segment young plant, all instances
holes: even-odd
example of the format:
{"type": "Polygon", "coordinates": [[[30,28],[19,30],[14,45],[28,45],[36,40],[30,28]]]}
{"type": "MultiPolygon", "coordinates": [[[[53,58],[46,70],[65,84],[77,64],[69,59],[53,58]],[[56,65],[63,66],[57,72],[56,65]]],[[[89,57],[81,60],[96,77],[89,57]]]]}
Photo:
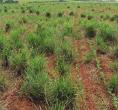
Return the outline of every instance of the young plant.
{"type": "Polygon", "coordinates": [[[63,78],[63,77],[59,79],[54,82],[52,90],[52,102],[56,103],[54,102],[60,102],[66,104],[66,105],[73,104],[74,100],[76,96],[76,90],[75,86],[72,81],[68,78],[63,78]]]}
{"type": "Polygon", "coordinates": [[[113,93],[118,93],[118,75],[117,74],[113,74],[113,75],[110,82],[108,86],[110,91],[113,93]]]}
{"type": "Polygon", "coordinates": [[[24,73],[27,66],[28,57],[29,51],[25,50],[27,49],[23,49],[18,52],[12,52],[12,53],[9,58],[10,65],[12,69],[16,71],[18,76],[24,73]]]}
{"type": "Polygon", "coordinates": [[[117,73],[118,71],[118,61],[114,61],[111,65],[112,70],[117,73]]]}
{"type": "Polygon", "coordinates": [[[0,56],[2,60],[2,64],[4,67],[8,67],[9,65],[8,58],[10,54],[11,49],[10,46],[9,40],[1,35],[0,36],[0,56]]]}
{"type": "Polygon", "coordinates": [[[47,12],[45,16],[48,18],[52,17],[51,16],[51,13],[47,12]]]}
{"type": "Polygon", "coordinates": [[[54,103],[50,109],[51,110],[65,110],[65,105],[61,103],[57,102],[55,104],[54,103]]]}
{"type": "Polygon", "coordinates": [[[0,92],[3,92],[6,88],[6,83],[5,79],[3,75],[1,75],[0,78],[0,92]]]}
{"type": "Polygon", "coordinates": [[[10,41],[11,45],[13,50],[18,50],[22,48],[23,48],[23,41],[21,41],[20,37],[22,33],[22,29],[16,29],[18,30],[13,30],[11,34],[10,41]]]}
{"type": "Polygon", "coordinates": [[[40,43],[39,51],[42,53],[50,54],[51,52],[51,54],[54,53],[55,47],[55,42],[56,38],[55,40],[56,37],[54,35],[54,29],[55,31],[54,27],[46,28],[47,27],[43,28],[41,25],[41,27],[39,26],[37,34],[38,34],[38,38],[40,43]]]}
{"type": "Polygon", "coordinates": [[[60,46],[56,48],[56,51],[57,57],[62,59],[67,63],[69,64],[73,62],[75,57],[74,54],[74,50],[70,42],[68,42],[64,40],[63,42],[62,40],[62,44],[60,41],[60,46]]]}
{"type": "Polygon", "coordinates": [[[102,37],[104,42],[108,45],[110,46],[114,44],[114,42],[115,44],[117,40],[116,35],[117,32],[115,28],[108,24],[105,24],[103,23],[99,25],[99,28],[100,32],[98,33],[100,37],[102,37]]]}
{"type": "Polygon", "coordinates": [[[26,78],[21,88],[22,93],[28,97],[34,100],[45,101],[46,99],[46,91],[47,93],[46,88],[48,87],[48,83],[49,79],[45,69],[45,60],[44,56],[40,56],[38,57],[37,57],[31,60],[29,66],[26,71],[26,78]]]}
{"type": "Polygon", "coordinates": [[[63,59],[59,58],[61,59],[58,59],[57,64],[57,68],[60,74],[62,75],[66,75],[70,73],[70,65],[66,63],[63,59]]]}
{"type": "Polygon", "coordinates": [[[63,15],[62,11],[61,13],[60,11],[58,14],[58,17],[62,17],[63,15]]]}
{"type": "Polygon", "coordinates": [[[85,31],[85,36],[89,38],[94,38],[96,36],[98,24],[97,22],[93,20],[87,21],[85,20],[84,22],[83,20],[81,24],[82,26],[85,31]]]}
{"type": "Polygon", "coordinates": [[[114,58],[118,58],[118,45],[114,46],[112,49],[112,53],[114,58]]]}
{"type": "Polygon", "coordinates": [[[103,38],[99,36],[97,36],[96,39],[97,49],[97,53],[104,54],[109,51],[109,48],[107,44],[105,43],[107,42],[104,42],[103,38]]]}
{"type": "Polygon", "coordinates": [[[0,35],[0,54],[2,52],[4,48],[5,40],[4,36],[0,35]]]}
{"type": "Polygon", "coordinates": [[[32,48],[37,50],[38,51],[40,44],[40,39],[37,35],[32,33],[33,34],[29,34],[27,38],[28,44],[29,44],[29,48],[32,48]]]}
{"type": "Polygon", "coordinates": [[[85,63],[89,63],[94,60],[95,60],[96,56],[96,50],[94,50],[90,51],[86,56],[85,59],[85,63]]]}

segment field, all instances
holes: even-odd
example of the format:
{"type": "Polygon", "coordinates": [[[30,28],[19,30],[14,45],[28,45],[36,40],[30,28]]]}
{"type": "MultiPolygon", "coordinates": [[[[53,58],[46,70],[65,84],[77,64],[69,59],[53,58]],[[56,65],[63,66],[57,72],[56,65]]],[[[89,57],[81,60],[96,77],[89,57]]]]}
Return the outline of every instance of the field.
{"type": "Polygon", "coordinates": [[[118,110],[118,4],[113,3],[109,4],[105,3],[90,3],[68,2],[41,2],[33,3],[26,2],[28,3],[4,4],[0,4],[0,110],[118,110]]]}

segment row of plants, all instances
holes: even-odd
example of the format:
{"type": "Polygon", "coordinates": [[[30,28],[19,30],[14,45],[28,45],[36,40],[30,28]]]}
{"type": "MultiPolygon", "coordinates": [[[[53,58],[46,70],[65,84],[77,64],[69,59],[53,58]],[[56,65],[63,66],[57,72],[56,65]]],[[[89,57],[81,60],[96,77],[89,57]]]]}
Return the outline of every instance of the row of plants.
{"type": "Polygon", "coordinates": [[[98,51],[102,53],[108,53],[108,51],[112,51],[112,53],[114,53],[113,50],[114,50],[113,48],[117,47],[117,39],[118,41],[117,36],[117,34],[118,32],[115,27],[114,27],[110,24],[105,23],[101,22],[97,22],[94,20],[86,21],[88,20],[82,20],[81,22],[81,26],[82,28],[85,32],[85,36],[90,39],[96,39],[97,48],[97,52],[98,51]]]}
{"type": "MultiPolygon", "coordinates": [[[[17,30],[12,30],[12,32],[8,38],[1,35],[0,36],[0,54],[2,62],[3,67],[11,69],[14,72],[17,77],[22,75],[24,78],[23,84],[21,86],[20,93],[30,99],[36,101],[36,100],[46,102],[44,103],[49,104],[50,109],[52,110],[56,108],[59,108],[64,110],[65,107],[73,107],[69,105],[73,105],[75,97],[76,97],[76,87],[69,77],[70,69],[72,62],[73,64],[74,58],[74,52],[71,43],[64,39],[63,35],[62,37],[61,35],[59,39],[57,36],[54,36],[55,34],[54,28],[47,28],[39,25],[36,32],[30,34],[26,37],[24,41],[21,37],[23,35],[23,31],[19,29],[17,30]],[[46,68],[46,56],[53,55],[51,54],[55,54],[57,58],[56,68],[58,72],[59,72],[61,76],[57,79],[51,79],[46,68]]],[[[4,88],[4,84],[2,78],[0,81],[0,87],[4,88]]]]}

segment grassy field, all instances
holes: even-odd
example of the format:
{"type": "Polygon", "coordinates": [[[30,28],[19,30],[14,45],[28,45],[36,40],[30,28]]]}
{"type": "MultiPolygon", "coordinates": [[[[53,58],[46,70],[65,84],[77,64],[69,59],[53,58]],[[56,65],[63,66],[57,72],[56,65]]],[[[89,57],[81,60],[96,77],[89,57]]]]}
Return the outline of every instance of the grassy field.
{"type": "Polygon", "coordinates": [[[92,3],[65,2],[61,3],[57,2],[27,3],[23,1],[21,4],[1,4],[0,7],[0,110],[118,110],[118,4],[97,3],[91,4],[92,3]]]}

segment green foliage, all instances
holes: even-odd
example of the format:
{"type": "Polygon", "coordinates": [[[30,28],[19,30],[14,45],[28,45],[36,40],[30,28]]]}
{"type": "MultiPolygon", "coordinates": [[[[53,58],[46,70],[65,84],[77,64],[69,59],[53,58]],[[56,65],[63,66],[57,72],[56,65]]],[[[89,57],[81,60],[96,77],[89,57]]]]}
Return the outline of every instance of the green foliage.
{"type": "Polygon", "coordinates": [[[58,70],[61,75],[66,75],[70,73],[70,65],[66,63],[63,59],[58,59],[57,64],[57,68],[58,70]]]}
{"type": "Polygon", "coordinates": [[[6,83],[5,79],[3,75],[0,75],[0,92],[3,92],[4,91],[6,87],[6,83]]]}
{"type": "Polygon", "coordinates": [[[0,36],[0,56],[2,59],[2,65],[6,67],[8,66],[8,58],[10,54],[11,50],[10,46],[9,41],[8,39],[2,36],[0,36]]]}
{"type": "Polygon", "coordinates": [[[107,43],[106,45],[106,41],[105,43],[103,39],[101,36],[97,36],[96,39],[97,48],[98,52],[103,53],[109,52],[108,51],[109,49],[107,43]]]}
{"type": "Polygon", "coordinates": [[[96,50],[93,50],[91,51],[86,55],[84,63],[85,62],[86,63],[90,63],[91,61],[96,60],[96,50]]]}
{"type": "Polygon", "coordinates": [[[10,44],[8,39],[6,39],[4,43],[4,47],[2,51],[2,55],[0,56],[2,56],[2,60],[3,66],[8,67],[9,65],[9,57],[11,54],[11,49],[12,51],[11,45],[12,44],[10,44]]]}
{"type": "Polygon", "coordinates": [[[64,25],[64,29],[63,32],[64,30],[63,36],[72,36],[73,32],[72,29],[72,25],[68,20],[64,25]]]}
{"type": "Polygon", "coordinates": [[[0,36],[0,53],[3,51],[4,47],[5,38],[1,35],[0,36]]]}
{"type": "Polygon", "coordinates": [[[63,40],[65,41],[60,42],[60,46],[56,48],[56,54],[58,58],[63,59],[66,63],[70,63],[69,64],[73,62],[75,57],[74,52],[74,50],[70,42],[63,40]]]}
{"type": "Polygon", "coordinates": [[[114,58],[118,58],[118,45],[117,45],[113,47],[112,50],[113,56],[114,58]]]}
{"type": "Polygon", "coordinates": [[[44,56],[41,56],[37,57],[31,60],[30,63],[30,64],[26,71],[26,78],[23,85],[22,86],[21,90],[23,94],[24,94],[28,97],[29,97],[34,100],[36,100],[45,101],[46,99],[46,88],[48,85],[48,83],[49,79],[47,74],[45,70],[45,60],[44,56]]]}
{"type": "Polygon", "coordinates": [[[39,49],[37,50],[41,53],[51,54],[54,53],[55,47],[55,42],[56,38],[54,36],[54,29],[55,31],[54,27],[46,28],[45,26],[45,28],[39,25],[37,29],[37,34],[39,35],[32,37],[34,36],[30,37],[32,36],[29,37],[29,42],[32,42],[30,44],[34,45],[32,46],[39,49]]]}
{"type": "Polygon", "coordinates": [[[23,41],[22,43],[20,36],[21,38],[22,30],[23,29],[15,29],[17,30],[13,30],[11,34],[10,41],[12,48],[12,49],[17,50],[21,49],[22,47],[23,49],[23,41]]]}
{"type": "Polygon", "coordinates": [[[53,83],[52,94],[53,103],[54,102],[62,102],[67,104],[67,105],[71,103],[73,103],[74,100],[76,95],[76,90],[75,86],[71,80],[67,78],[61,78],[57,80],[53,83]]]}
{"type": "Polygon", "coordinates": [[[85,31],[85,36],[89,38],[94,38],[96,36],[98,24],[97,22],[93,20],[87,21],[88,20],[85,20],[81,21],[81,24],[83,28],[85,31]]]}
{"type": "Polygon", "coordinates": [[[50,109],[51,110],[65,110],[65,108],[64,104],[57,102],[55,104],[54,103],[50,109]]]}
{"type": "Polygon", "coordinates": [[[102,23],[99,25],[100,33],[99,31],[99,36],[101,36],[102,37],[104,42],[105,42],[109,45],[114,44],[117,40],[116,36],[116,32],[117,32],[115,28],[108,24],[102,23]]]}
{"type": "Polygon", "coordinates": [[[28,53],[29,55],[29,51],[25,49],[23,49],[18,52],[12,52],[9,58],[9,60],[11,68],[15,70],[18,74],[18,75],[22,75],[20,74],[24,73],[25,70],[27,66],[27,62],[29,57],[28,53]]]}
{"type": "Polygon", "coordinates": [[[118,61],[114,61],[111,65],[112,70],[117,73],[118,71],[118,61]]]}
{"type": "Polygon", "coordinates": [[[36,57],[32,59],[29,63],[29,68],[28,66],[27,72],[29,72],[28,75],[30,73],[34,75],[39,74],[41,72],[45,72],[46,60],[44,56],[45,55],[41,55],[38,57],[36,57]]]}
{"type": "Polygon", "coordinates": [[[29,42],[29,47],[37,50],[37,52],[40,45],[40,39],[37,35],[32,33],[33,34],[29,34],[27,38],[28,44],[29,42]]]}
{"type": "MultiPolygon", "coordinates": [[[[10,32],[14,25],[13,21],[9,20],[7,20],[5,24],[5,29],[4,27],[5,32],[10,32]]],[[[7,9],[4,10],[7,12],[7,9]]]]}
{"type": "Polygon", "coordinates": [[[117,93],[118,91],[118,75],[117,74],[113,74],[113,75],[110,82],[108,86],[110,91],[113,93],[117,93]]]}

